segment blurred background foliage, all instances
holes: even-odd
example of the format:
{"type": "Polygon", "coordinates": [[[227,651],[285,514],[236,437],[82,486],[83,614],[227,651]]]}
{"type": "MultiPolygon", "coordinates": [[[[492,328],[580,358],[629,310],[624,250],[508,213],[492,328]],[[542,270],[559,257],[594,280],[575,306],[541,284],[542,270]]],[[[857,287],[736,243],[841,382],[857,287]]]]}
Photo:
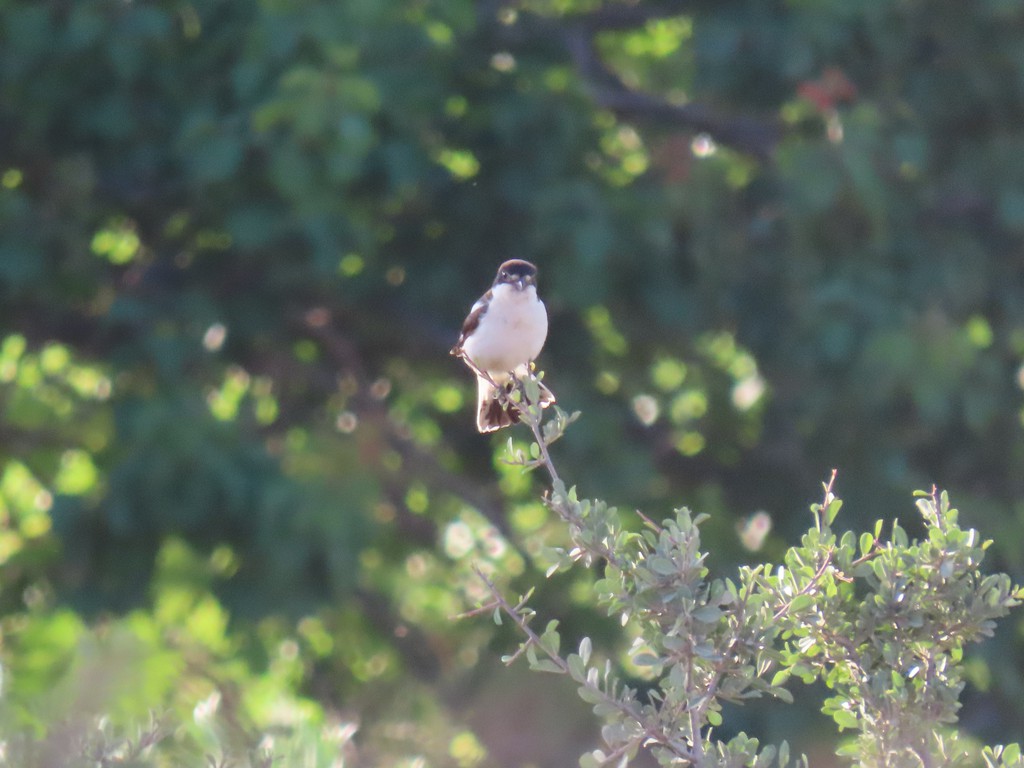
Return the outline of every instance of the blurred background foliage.
{"type": "MultiPolygon", "coordinates": [[[[1024,4],[1017,0],[803,0],[749,1],[477,0],[0,0],[0,721],[10,765],[71,765],[73,755],[200,765],[204,753],[258,766],[275,754],[290,765],[565,766],[595,741],[597,728],[569,685],[497,664],[515,636],[482,620],[451,620],[481,596],[469,566],[476,562],[513,590],[540,585],[535,605],[571,632],[603,638],[604,652],[621,662],[629,640],[593,611],[580,574],[543,581],[543,546],[565,540],[540,503],[536,481],[503,464],[507,435],[485,439],[473,430],[471,376],[447,355],[465,313],[505,257],[535,260],[552,325],[542,364],[562,404],[585,415],[556,450],[561,472],[586,494],[657,516],[683,504],[713,516],[704,531],[715,571],[779,555],[810,521],[805,511],[831,467],[839,467],[846,525],[914,515],[909,492],[936,482],[948,489],[968,522],[995,539],[995,565],[1024,580],[1024,238],[1024,4]]],[[[1024,625],[1017,617],[972,661],[963,724],[988,742],[1024,739],[1024,625]]],[[[724,727],[779,740],[827,765],[836,739],[808,690],[796,704],[731,711],[724,727]]]]}

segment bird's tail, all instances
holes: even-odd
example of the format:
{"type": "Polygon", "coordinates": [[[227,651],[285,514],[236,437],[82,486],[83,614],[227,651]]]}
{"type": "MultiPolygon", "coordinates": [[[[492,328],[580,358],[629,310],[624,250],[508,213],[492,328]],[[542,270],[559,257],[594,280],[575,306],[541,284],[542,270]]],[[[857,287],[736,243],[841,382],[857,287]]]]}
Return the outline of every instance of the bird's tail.
{"type": "MultiPolygon", "coordinates": [[[[478,412],[477,423],[478,431],[482,433],[492,432],[519,422],[520,418],[520,412],[516,405],[502,398],[499,389],[486,379],[478,376],[478,412]]],[[[556,402],[556,398],[549,388],[540,381],[536,381],[539,388],[539,403],[543,409],[556,402]]],[[[516,385],[512,379],[502,386],[506,394],[510,393],[516,385]]]]}

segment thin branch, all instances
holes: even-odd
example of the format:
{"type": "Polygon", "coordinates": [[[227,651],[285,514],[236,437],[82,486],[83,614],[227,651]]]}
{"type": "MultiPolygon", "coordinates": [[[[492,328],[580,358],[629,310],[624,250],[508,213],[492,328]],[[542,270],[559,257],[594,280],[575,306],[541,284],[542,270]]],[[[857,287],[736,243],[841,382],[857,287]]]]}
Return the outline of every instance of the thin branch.
{"type": "MultiPolygon", "coordinates": [[[[492,600],[487,605],[491,611],[498,608],[513,621],[527,639],[514,655],[509,659],[509,663],[520,656],[530,646],[540,649],[549,660],[564,674],[569,675],[570,671],[567,661],[558,654],[544,646],[539,635],[530,627],[528,621],[524,616],[525,598],[515,608],[511,605],[490,578],[474,564],[473,570],[484,583],[492,596],[492,600]]],[[[696,753],[680,749],[673,745],[670,735],[662,730],[653,730],[648,726],[639,738],[647,738],[672,752],[678,757],[693,763],[697,757],[696,753]]],[[[588,681],[581,683],[602,697],[606,703],[612,706],[639,725],[644,726],[643,720],[637,712],[618,698],[610,696],[597,685],[588,681]]],[[[483,606],[475,611],[483,612],[483,606]]],[[[633,743],[631,739],[629,746],[633,743]]]]}
{"type": "Polygon", "coordinates": [[[814,520],[816,528],[820,532],[824,526],[828,525],[826,518],[828,507],[835,498],[833,490],[837,476],[838,470],[833,467],[829,480],[824,486],[824,490],[822,502],[816,509],[812,506],[812,511],[814,515],[814,520]]]}
{"type": "Polygon", "coordinates": [[[496,601],[492,601],[481,605],[476,608],[452,615],[448,617],[450,621],[462,620],[479,616],[491,613],[492,614],[495,609],[500,608],[500,604],[496,601]]]}
{"type": "Polygon", "coordinates": [[[565,45],[576,68],[587,82],[591,95],[599,105],[625,118],[653,120],[697,132],[707,133],[717,142],[765,160],[770,157],[781,137],[781,128],[775,122],[747,117],[734,117],[723,115],[703,105],[695,103],[675,104],[654,95],[631,88],[603,61],[594,43],[592,30],[582,24],[564,30],[562,35],[565,45]]]}
{"type": "Polygon", "coordinates": [[[663,530],[663,527],[637,508],[635,512],[639,518],[643,521],[645,525],[655,532],[660,534],[663,530]]]}
{"type": "Polygon", "coordinates": [[[544,647],[540,640],[540,636],[530,627],[528,621],[523,615],[523,603],[514,608],[507,600],[491,579],[475,564],[472,567],[477,576],[482,580],[490,592],[493,599],[490,605],[497,607],[514,622],[519,629],[527,638],[525,644],[513,658],[517,657],[527,646],[532,645],[542,650],[561,672],[568,675],[569,671],[568,663],[559,655],[544,647]]]}
{"type": "MultiPolygon", "coordinates": [[[[703,739],[701,731],[701,718],[703,710],[710,698],[705,696],[704,703],[697,707],[688,705],[686,708],[690,733],[691,744],[693,745],[695,761],[699,763],[703,760],[704,752],[703,739]]],[[[694,657],[691,652],[687,657],[687,675],[686,684],[688,701],[694,688],[694,657]]]]}
{"type": "Polygon", "coordinates": [[[700,103],[674,104],[659,96],[631,88],[603,61],[594,43],[594,37],[601,32],[635,28],[653,19],[668,18],[686,13],[694,3],[683,0],[673,0],[657,5],[648,3],[610,4],[589,12],[562,16],[546,16],[517,8],[513,23],[505,12],[515,4],[498,0],[482,0],[478,16],[482,28],[487,29],[495,45],[511,50],[535,50],[540,45],[564,48],[595,103],[625,119],[660,123],[674,129],[708,134],[718,143],[763,160],[769,159],[782,136],[782,127],[776,122],[766,118],[726,115],[700,103]]]}
{"type": "MultiPolygon", "coordinates": [[[[617,568],[625,572],[630,570],[631,564],[610,547],[596,541],[583,546],[579,542],[576,534],[583,527],[582,519],[563,503],[556,502],[550,495],[546,495],[545,500],[547,506],[558,514],[570,527],[570,532],[574,544],[581,549],[585,550],[595,557],[603,559],[617,568]]],[[[539,452],[538,463],[546,468],[553,486],[566,487],[559,475],[548,450],[548,441],[544,436],[541,423],[542,417],[529,408],[522,408],[520,412],[522,422],[530,428],[539,452]]],[[[508,397],[507,393],[502,392],[501,397],[508,397]]]]}
{"type": "Polygon", "coordinates": [[[783,603],[773,614],[773,619],[777,620],[785,616],[792,604],[798,597],[812,593],[831,565],[834,549],[830,547],[821,564],[809,582],[788,600],[783,603]]]}

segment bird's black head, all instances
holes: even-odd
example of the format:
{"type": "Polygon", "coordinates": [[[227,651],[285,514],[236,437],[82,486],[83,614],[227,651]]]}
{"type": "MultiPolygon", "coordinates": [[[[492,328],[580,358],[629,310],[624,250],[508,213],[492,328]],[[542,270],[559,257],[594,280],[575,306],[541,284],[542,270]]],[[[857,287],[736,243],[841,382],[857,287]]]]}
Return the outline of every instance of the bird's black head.
{"type": "Polygon", "coordinates": [[[499,268],[494,282],[495,286],[502,284],[509,284],[521,290],[530,285],[536,285],[537,268],[530,262],[518,259],[514,259],[504,262],[499,268]]]}

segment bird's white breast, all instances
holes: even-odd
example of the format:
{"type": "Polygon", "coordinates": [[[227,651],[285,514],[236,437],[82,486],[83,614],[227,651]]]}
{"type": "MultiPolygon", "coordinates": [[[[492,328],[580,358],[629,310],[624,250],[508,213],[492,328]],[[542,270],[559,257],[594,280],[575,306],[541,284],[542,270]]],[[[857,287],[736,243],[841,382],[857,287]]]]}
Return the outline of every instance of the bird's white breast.
{"type": "Polygon", "coordinates": [[[515,371],[536,358],[539,354],[546,338],[548,322],[544,304],[537,296],[535,286],[529,286],[519,291],[513,285],[502,284],[494,287],[488,308],[483,314],[477,328],[463,344],[464,351],[475,364],[493,376],[515,371]]]}

